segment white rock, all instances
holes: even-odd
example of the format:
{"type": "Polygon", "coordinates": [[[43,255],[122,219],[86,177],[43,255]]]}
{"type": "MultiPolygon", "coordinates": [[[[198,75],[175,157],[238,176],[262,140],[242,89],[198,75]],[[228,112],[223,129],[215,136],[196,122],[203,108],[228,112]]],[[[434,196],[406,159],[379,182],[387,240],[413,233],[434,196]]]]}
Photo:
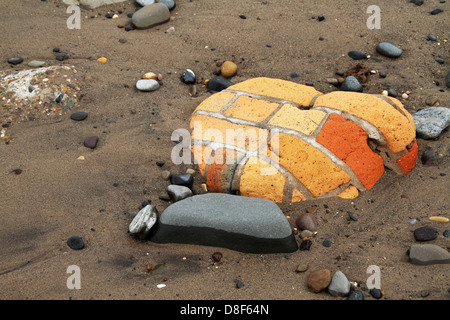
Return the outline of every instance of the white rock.
{"type": "Polygon", "coordinates": [[[156,222],[158,213],[156,207],[148,205],[141,210],[139,212],[133,219],[129,226],[129,231],[131,234],[135,234],[141,239],[146,238],[149,232],[152,227],[156,222]]]}
{"type": "Polygon", "coordinates": [[[153,79],[140,79],[142,80],[138,80],[136,84],[136,88],[141,91],[154,91],[156,90],[160,87],[159,82],[153,79]]]}

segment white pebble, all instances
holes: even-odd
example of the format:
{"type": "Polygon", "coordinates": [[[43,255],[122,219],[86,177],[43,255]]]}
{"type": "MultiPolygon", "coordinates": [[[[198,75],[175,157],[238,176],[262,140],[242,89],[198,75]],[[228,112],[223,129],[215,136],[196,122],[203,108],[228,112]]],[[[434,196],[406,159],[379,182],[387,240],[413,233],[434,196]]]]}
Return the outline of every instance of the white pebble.
{"type": "Polygon", "coordinates": [[[136,88],[141,91],[152,91],[156,90],[160,87],[159,82],[153,79],[141,79],[143,80],[138,80],[136,84],[136,88]]]}
{"type": "Polygon", "coordinates": [[[159,284],[158,283],[157,288],[163,288],[167,286],[164,284],[159,284]]]}
{"type": "Polygon", "coordinates": [[[388,91],[387,90],[383,90],[382,93],[383,94],[381,95],[388,96],[388,91]]]}
{"type": "Polygon", "coordinates": [[[402,94],[402,98],[407,99],[408,98],[408,94],[404,93],[402,94]]]}

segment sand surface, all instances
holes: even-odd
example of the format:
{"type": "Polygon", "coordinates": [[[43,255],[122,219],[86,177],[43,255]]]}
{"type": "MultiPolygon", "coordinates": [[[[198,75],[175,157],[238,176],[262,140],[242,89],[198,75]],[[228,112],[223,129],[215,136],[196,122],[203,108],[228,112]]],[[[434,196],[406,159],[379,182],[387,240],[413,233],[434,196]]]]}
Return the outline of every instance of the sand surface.
{"type": "MultiPolygon", "coordinates": [[[[47,66],[63,64],[77,71],[70,76],[79,83],[81,98],[73,110],[52,116],[42,116],[32,121],[14,121],[8,129],[10,144],[0,143],[0,299],[34,300],[103,299],[199,300],[340,300],[325,292],[315,293],[305,285],[309,272],[316,269],[342,270],[349,280],[367,288],[368,266],[375,265],[381,269],[382,300],[448,299],[450,284],[449,265],[417,266],[408,261],[407,249],[415,242],[412,230],[430,224],[438,229],[439,237],[431,242],[448,250],[450,241],[441,234],[450,227],[448,223],[429,221],[430,216],[449,216],[449,135],[447,131],[434,140],[418,139],[419,155],[415,169],[404,177],[388,170],[373,188],[353,200],[327,199],[281,206],[291,223],[310,206],[316,206],[318,232],[310,250],[284,254],[247,254],[221,248],[178,244],[159,244],[138,240],[128,234],[128,226],[143,201],[150,200],[160,213],[171,203],[158,199],[169,183],[161,178],[162,169],[181,174],[195,165],[174,165],[171,160],[173,129],[188,128],[190,115],[199,103],[210,95],[202,83],[213,76],[217,61],[234,60],[239,72],[230,80],[237,82],[259,76],[279,78],[304,84],[309,82],[324,94],[338,89],[326,81],[338,71],[344,72],[356,62],[347,56],[349,50],[363,51],[375,58],[364,61],[371,69],[388,73],[384,79],[375,74],[370,76],[364,91],[375,94],[391,87],[400,93],[411,91],[403,105],[412,113],[425,106],[426,97],[437,96],[441,106],[448,106],[450,99],[444,80],[448,70],[449,2],[426,1],[422,7],[403,1],[254,1],[178,0],[170,21],[154,28],[127,32],[116,25],[128,22],[127,14],[139,7],[132,1],[90,10],[82,9],[81,29],[68,29],[66,7],[58,1],[2,1],[0,15],[0,70],[24,70],[30,60],[44,60],[47,66]],[[138,92],[134,84],[145,72],[163,74],[163,85],[155,92],[138,92]],[[400,59],[389,59],[375,53],[375,44],[390,40],[404,50],[400,59]],[[190,97],[189,86],[180,81],[180,75],[187,68],[193,69],[199,80],[197,97],[190,97]],[[381,29],[368,29],[366,8],[374,3],[381,8],[381,29]],[[67,289],[67,267],[77,265],[81,272],[81,289],[67,289]],[[419,157],[428,146],[438,154],[439,166],[424,166],[419,157]],[[83,237],[85,248],[77,251],[69,248],[65,242],[72,235],[83,237]],[[90,115],[81,123],[69,119],[70,112],[85,111],[90,115]],[[83,145],[84,138],[99,135],[97,148],[90,150],[83,145]],[[71,55],[70,59],[62,62],[55,60],[54,46],[71,55]],[[11,67],[6,60],[16,54],[24,58],[23,64],[11,67]],[[117,19],[106,19],[105,13],[124,9],[117,19]],[[220,262],[214,263],[210,257],[216,250],[224,254],[220,262]],[[299,264],[308,264],[309,270],[302,273],[294,272],[299,264]],[[446,10],[437,16],[428,12],[439,7],[446,10]],[[427,34],[435,34],[438,42],[426,41],[427,34]],[[154,272],[148,272],[148,266],[162,265],[154,272]],[[350,220],[347,211],[352,211],[358,220],[350,220]],[[332,242],[329,248],[322,246],[324,239],[332,242]],[[437,57],[448,61],[444,64],[436,63],[437,57]],[[165,161],[164,167],[158,167],[155,161],[165,161]],[[415,225],[408,224],[408,219],[418,219],[415,225]],[[105,63],[96,61],[102,56],[109,60],[105,63]],[[428,290],[429,296],[421,297],[422,290],[428,290]],[[236,289],[237,279],[245,285],[236,289]],[[321,13],[325,21],[316,20],[321,13]],[[294,71],[299,77],[289,78],[294,71]],[[166,33],[171,26],[175,32],[166,33]]],[[[194,189],[200,193],[202,180],[197,170],[194,189]]],[[[373,300],[366,289],[364,298],[373,300]]]]}

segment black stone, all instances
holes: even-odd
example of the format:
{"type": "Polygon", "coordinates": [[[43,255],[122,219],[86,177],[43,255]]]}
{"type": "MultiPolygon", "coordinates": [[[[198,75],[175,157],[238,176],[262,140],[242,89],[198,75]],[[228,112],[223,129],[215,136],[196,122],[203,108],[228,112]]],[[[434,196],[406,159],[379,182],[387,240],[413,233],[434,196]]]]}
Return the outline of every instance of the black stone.
{"type": "Polygon", "coordinates": [[[87,118],[88,114],[85,112],[76,112],[72,114],[71,114],[70,118],[73,120],[77,121],[81,121],[87,118]]]}
{"type": "Polygon", "coordinates": [[[427,40],[432,41],[437,41],[437,37],[431,34],[429,36],[428,34],[427,40]]]}
{"type": "Polygon", "coordinates": [[[61,102],[64,96],[63,92],[62,94],[61,94],[56,98],[55,102],[57,103],[61,102]]]}
{"type": "Polygon", "coordinates": [[[66,53],[60,52],[62,53],[58,53],[56,56],[56,60],[61,61],[63,61],[69,59],[70,56],[66,53]]]}
{"type": "Polygon", "coordinates": [[[208,91],[214,91],[218,92],[223,90],[234,84],[230,81],[222,76],[217,76],[213,78],[208,82],[207,87],[208,91]]]}
{"type": "Polygon", "coordinates": [[[241,14],[239,17],[242,19],[246,19],[247,17],[245,15],[241,14]]]}
{"type": "Polygon", "coordinates": [[[434,60],[440,64],[444,64],[445,62],[445,60],[440,58],[434,60]]]}
{"type": "Polygon", "coordinates": [[[448,229],[444,231],[443,234],[444,237],[450,237],[450,229],[449,231],[448,229]]]}
{"type": "Polygon", "coordinates": [[[193,175],[191,174],[185,173],[187,174],[175,174],[171,175],[170,180],[171,184],[185,186],[189,188],[192,188],[193,182],[193,175]]]}
{"type": "Polygon", "coordinates": [[[377,299],[380,299],[382,296],[383,295],[380,289],[377,288],[373,288],[369,290],[369,291],[372,296],[373,297],[377,299]]]}
{"type": "Polygon", "coordinates": [[[443,10],[438,8],[439,9],[436,9],[430,12],[432,15],[435,15],[443,12],[443,10]]]}
{"type": "Polygon", "coordinates": [[[365,53],[357,51],[349,51],[348,54],[349,57],[355,60],[358,60],[367,59],[367,55],[365,53]]]}
{"type": "Polygon", "coordinates": [[[290,75],[290,78],[298,78],[299,76],[300,75],[296,72],[292,72],[290,75]]]}
{"type": "Polygon", "coordinates": [[[318,17],[318,21],[323,21],[325,19],[324,15],[319,15],[318,17]]]}
{"type": "Polygon", "coordinates": [[[381,78],[386,78],[387,74],[383,72],[380,72],[379,75],[381,78]]]}
{"type": "Polygon", "coordinates": [[[14,56],[16,57],[12,57],[8,59],[8,63],[15,65],[19,64],[23,62],[23,58],[19,56],[14,56]]]}
{"type": "Polygon", "coordinates": [[[56,47],[54,49],[53,47],[53,52],[57,52],[55,53],[60,52],[60,48],[56,47]]]}
{"type": "Polygon", "coordinates": [[[416,241],[428,241],[436,239],[438,235],[438,233],[437,229],[431,226],[424,226],[414,230],[414,236],[416,241]]]}
{"type": "Polygon", "coordinates": [[[194,84],[196,79],[196,77],[193,71],[189,69],[186,69],[181,76],[181,79],[183,83],[188,84],[194,84]]]}
{"type": "Polygon", "coordinates": [[[349,295],[347,300],[364,300],[364,296],[362,292],[358,290],[353,290],[355,291],[352,291],[349,295]]]}
{"type": "Polygon", "coordinates": [[[322,243],[323,246],[326,247],[330,247],[331,245],[330,241],[328,240],[324,240],[322,243]]]}
{"type": "Polygon", "coordinates": [[[84,243],[81,237],[77,236],[72,236],[67,240],[67,244],[71,249],[75,250],[79,250],[84,248],[84,243]]]}
{"type": "Polygon", "coordinates": [[[424,0],[412,0],[409,2],[416,4],[414,5],[421,6],[424,2],[424,0]]]}
{"type": "Polygon", "coordinates": [[[134,26],[132,25],[126,25],[128,26],[124,26],[126,27],[124,28],[126,32],[134,30],[134,26]]]}
{"type": "Polygon", "coordinates": [[[312,244],[312,241],[309,239],[305,239],[307,240],[303,240],[300,245],[299,248],[300,251],[309,250],[312,244]]]}
{"type": "Polygon", "coordinates": [[[358,219],[354,216],[353,212],[349,211],[347,211],[348,214],[351,220],[358,221],[358,219]]]}
{"type": "Polygon", "coordinates": [[[236,280],[236,288],[240,289],[241,288],[245,285],[239,280],[236,280]]]}
{"type": "Polygon", "coordinates": [[[166,163],[163,161],[156,161],[156,165],[160,167],[161,167],[166,163]]]}

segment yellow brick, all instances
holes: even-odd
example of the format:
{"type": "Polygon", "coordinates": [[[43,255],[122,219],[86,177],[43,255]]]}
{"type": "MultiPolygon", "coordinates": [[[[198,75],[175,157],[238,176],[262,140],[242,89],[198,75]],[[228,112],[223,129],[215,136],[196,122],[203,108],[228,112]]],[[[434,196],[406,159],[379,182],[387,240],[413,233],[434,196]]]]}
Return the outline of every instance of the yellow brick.
{"type": "Polygon", "coordinates": [[[303,201],[307,200],[306,199],[301,192],[294,188],[292,195],[291,202],[292,203],[303,201]]]}
{"type": "Polygon", "coordinates": [[[264,100],[256,99],[246,96],[240,96],[233,104],[224,114],[231,117],[246,120],[258,122],[264,121],[279,105],[279,103],[275,103],[269,102],[264,100]]]}
{"type": "Polygon", "coordinates": [[[215,112],[220,112],[221,110],[235,95],[234,93],[226,92],[219,92],[212,95],[201,103],[196,109],[194,113],[199,110],[215,112]]]}
{"type": "Polygon", "coordinates": [[[280,204],[283,199],[283,191],[286,180],[284,176],[277,170],[268,163],[256,157],[251,157],[246,164],[240,179],[240,191],[242,196],[251,197],[264,198],[280,204]]]}
{"type": "Polygon", "coordinates": [[[302,110],[290,104],[285,104],[272,118],[268,123],[277,126],[295,130],[302,133],[307,135],[311,135],[320,123],[322,119],[326,116],[325,112],[318,110],[302,110]]]}
{"type": "Polygon", "coordinates": [[[228,89],[235,90],[239,90],[259,95],[262,95],[295,102],[303,106],[309,106],[314,97],[323,94],[312,87],[299,84],[289,81],[279,79],[275,79],[263,77],[255,78],[227,87],[228,89]]]}
{"type": "Polygon", "coordinates": [[[340,194],[337,196],[343,199],[352,199],[356,198],[359,194],[359,192],[356,187],[355,187],[351,185],[349,187],[340,194]]]}

